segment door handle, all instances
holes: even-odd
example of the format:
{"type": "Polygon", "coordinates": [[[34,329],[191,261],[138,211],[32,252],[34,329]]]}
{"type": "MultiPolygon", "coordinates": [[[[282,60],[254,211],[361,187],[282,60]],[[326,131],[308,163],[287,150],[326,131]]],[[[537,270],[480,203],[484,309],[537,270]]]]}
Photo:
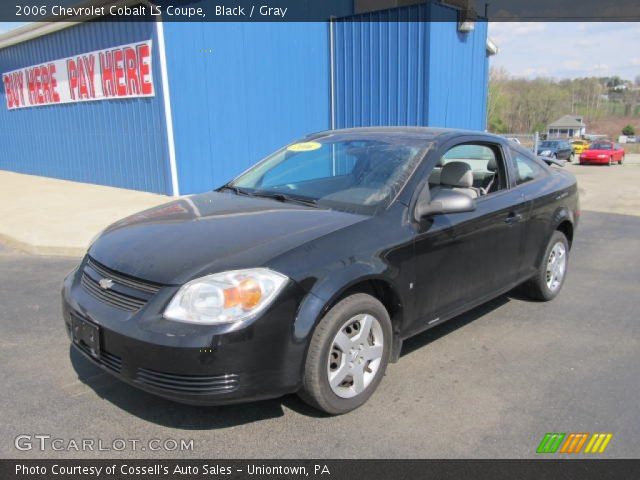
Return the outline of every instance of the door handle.
{"type": "Polygon", "coordinates": [[[524,217],[520,214],[515,213],[511,213],[504,219],[505,223],[510,224],[512,224],[520,222],[523,218],[524,217]]]}

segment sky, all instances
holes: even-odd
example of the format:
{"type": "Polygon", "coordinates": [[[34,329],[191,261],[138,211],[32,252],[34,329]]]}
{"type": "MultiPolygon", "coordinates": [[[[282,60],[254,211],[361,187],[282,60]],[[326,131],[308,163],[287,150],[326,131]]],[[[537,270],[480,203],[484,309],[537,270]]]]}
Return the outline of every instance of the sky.
{"type": "MultiPolygon", "coordinates": [[[[634,80],[640,73],[640,23],[624,23],[620,22],[602,23],[523,22],[519,23],[501,22],[492,22],[489,26],[489,36],[499,46],[499,53],[491,58],[491,65],[505,68],[510,75],[519,77],[534,78],[539,76],[559,78],[573,78],[589,76],[610,76],[617,75],[625,79],[634,80]]],[[[23,24],[0,22],[0,34],[23,24]]]]}
{"type": "Polygon", "coordinates": [[[640,73],[640,23],[625,23],[619,22],[599,23],[593,22],[575,23],[553,22],[525,22],[519,23],[491,22],[489,26],[489,37],[499,46],[499,53],[490,59],[491,65],[497,67],[504,67],[511,76],[533,78],[537,77],[572,78],[591,76],[612,76],[617,75],[624,79],[634,80],[640,73]]]}
{"type": "Polygon", "coordinates": [[[26,24],[23,22],[0,22],[0,34],[5,33],[5,32],[23,25],[26,24]]]}

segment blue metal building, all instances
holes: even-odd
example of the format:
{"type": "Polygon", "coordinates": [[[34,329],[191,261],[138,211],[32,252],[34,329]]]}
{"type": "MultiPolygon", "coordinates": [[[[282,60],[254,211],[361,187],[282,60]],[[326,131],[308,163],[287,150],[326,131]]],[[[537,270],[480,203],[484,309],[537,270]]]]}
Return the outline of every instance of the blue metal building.
{"type": "Polygon", "coordinates": [[[486,22],[476,21],[473,31],[461,32],[457,10],[434,1],[424,4],[350,16],[319,23],[133,23],[90,21],[61,29],[57,25],[34,24],[0,36],[0,74],[89,52],[151,40],[151,71],[154,95],[8,109],[6,85],[0,84],[0,169],[167,194],[197,193],[217,187],[275,149],[310,132],[333,128],[374,125],[422,125],[485,129],[488,71],[486,22]]]}

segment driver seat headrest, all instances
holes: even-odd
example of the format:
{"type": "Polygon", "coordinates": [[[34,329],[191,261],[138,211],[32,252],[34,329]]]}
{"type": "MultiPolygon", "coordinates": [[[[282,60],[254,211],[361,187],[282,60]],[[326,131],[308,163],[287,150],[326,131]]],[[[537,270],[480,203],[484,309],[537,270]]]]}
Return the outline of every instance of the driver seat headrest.
{"type": "Polygon", "coordinates": [[[440,176],[440,184],[446,186],[462,188],[468,188],[473,187],[473,173],[469,164],[462,162],[455,161],[446,163],[442,169],[440,176]]]}

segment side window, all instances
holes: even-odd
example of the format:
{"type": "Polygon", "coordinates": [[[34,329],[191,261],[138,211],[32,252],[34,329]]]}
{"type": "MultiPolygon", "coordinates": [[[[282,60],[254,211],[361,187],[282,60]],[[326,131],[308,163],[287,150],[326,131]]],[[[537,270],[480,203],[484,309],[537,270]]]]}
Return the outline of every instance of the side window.
{"type": "Polygon", "coordinates": [[[452,188],[463,191],[477,198],[506,188],[506,178],[503,158],[500,149],[497,145],[480,143],[466,143],[450,148],[442,157],[439,163],[432,172],[429,178],[429,182],[432,192],[445,188],[452,188]]]}
{"type": "Polygon", "coordinates": [[[545,169],[534,160],[516,151],[511,150],[511,154],[515,164],[516,170],[516,183],[519,185],[539,178],[545,174],[545,169]]]}

